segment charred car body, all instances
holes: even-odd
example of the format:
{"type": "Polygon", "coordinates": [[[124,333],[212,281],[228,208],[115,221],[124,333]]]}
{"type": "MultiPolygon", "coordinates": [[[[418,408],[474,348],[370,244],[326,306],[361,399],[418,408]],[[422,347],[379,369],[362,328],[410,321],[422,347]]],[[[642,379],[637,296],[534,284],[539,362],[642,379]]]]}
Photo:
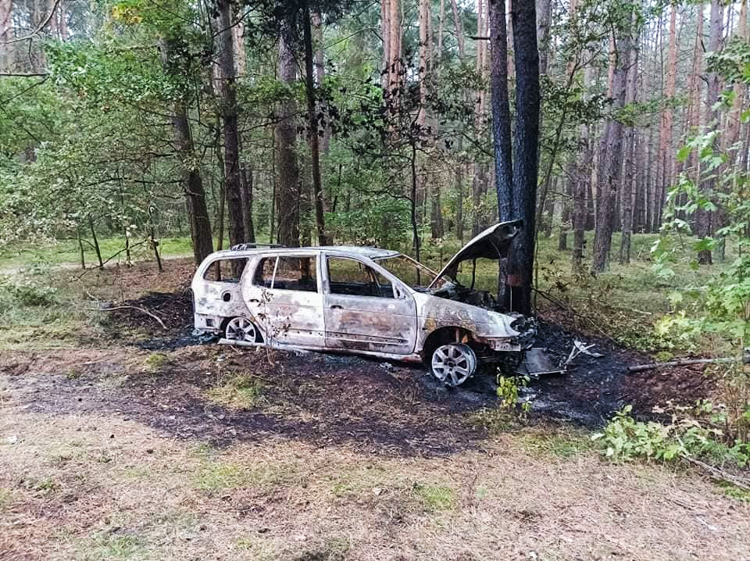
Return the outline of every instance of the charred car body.
{"type": "Polygon", "coordinates": [[[496,261],[507,257],[512,240],[521,225],[518,221],[495,224],[471,240],[437,273],[399,252],[373,248],[340,246],[300,248],[260,247],[247,244],[211,254],[199,267],[192,282],[195,324],[198,331],[219,336],[222,343],[290,349],[323,350],[354,353],[412,362],[423,361],[437,378],[451,386],[460,385],[475,372],[480,363],[518,355],[530,345],[534,332],[524,316],[499,312],[492,294],[474,289],[477,258],[496,261]],[[458,268],[465,260],[473,263],[471,286],[464,286],[457,279],[458,268]]]}

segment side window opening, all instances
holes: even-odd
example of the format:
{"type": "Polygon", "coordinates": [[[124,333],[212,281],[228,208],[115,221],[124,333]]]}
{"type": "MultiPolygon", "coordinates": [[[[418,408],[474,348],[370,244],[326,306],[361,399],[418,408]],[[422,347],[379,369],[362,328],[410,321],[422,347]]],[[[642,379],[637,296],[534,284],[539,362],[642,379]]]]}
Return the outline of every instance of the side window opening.
{"type": "Polygon", "coordinates": [[[259,286],[267,288],[271,288],[273,281],[273,276],[277,258],[275,256],[271,257],[264,257],[257,264],[253,278],[253,283],[255,286],[259,286]]]}
{"type": "Polygon", "coordinates": [[[218,260],[211,264],[206,270],[203,278],[209,281],[229,283],[234,284],[239,283],[240,279],[248,261],[248,258],[234,258],[232,259],[224,259],[218,260]]]}
{"type": "Polygon", "coordinates": [[[318,292],[316,261],[316,256],[295,257],[289,256],[279,256],[278,258],[274,257],[263,258],[259,263],[256,269],[253,282],[257,286],[262,286],[273,289],[312,292],[318,292]]]}
{"type": "Polygon", "coordinates": [[[390,281],[373,269],[355,259],[328,257],[327,262],[330,291],[333,294],[361,296],[389,298],[393,298],[393,287],[390,281]]]}

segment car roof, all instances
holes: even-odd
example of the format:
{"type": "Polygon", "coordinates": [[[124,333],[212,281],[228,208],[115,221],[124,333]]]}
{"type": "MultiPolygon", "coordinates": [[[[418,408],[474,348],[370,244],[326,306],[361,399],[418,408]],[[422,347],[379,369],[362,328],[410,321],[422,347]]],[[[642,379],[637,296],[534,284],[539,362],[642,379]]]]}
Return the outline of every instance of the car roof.
{"type": "Polygon", "coordinates": [[[261,247],[242,249],[232,249],[214,252],[209,257],[212,261],[218,259],[223,258],[227,259],[234,258],[248,257],[256,255],[272,255],[295,254],[316,253],[322,251],[327,253],[345,256],[365,257],[371,259],[380,259],[390,257],[395,257],[401,253],[397,251],[371,247],[353,246],[315,246],[311,247],[261,247]]]}

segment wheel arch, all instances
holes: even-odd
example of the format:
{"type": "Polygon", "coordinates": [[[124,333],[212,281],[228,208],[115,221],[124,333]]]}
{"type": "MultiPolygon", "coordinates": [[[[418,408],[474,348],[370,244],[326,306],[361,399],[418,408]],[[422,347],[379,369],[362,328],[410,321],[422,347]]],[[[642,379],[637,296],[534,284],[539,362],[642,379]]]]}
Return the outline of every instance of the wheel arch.
{"type": "Polygon", "coordinates": [[[463,342],[469,344],[473,338],[473,333],[465,328],[457,326],[446,326],[435,330],[429,334],[424,343],[422,349],[422,358],[425,363],[428,363],[432,354],[435,349],[444,344],[456,342],[457,343],[463,342]]]}

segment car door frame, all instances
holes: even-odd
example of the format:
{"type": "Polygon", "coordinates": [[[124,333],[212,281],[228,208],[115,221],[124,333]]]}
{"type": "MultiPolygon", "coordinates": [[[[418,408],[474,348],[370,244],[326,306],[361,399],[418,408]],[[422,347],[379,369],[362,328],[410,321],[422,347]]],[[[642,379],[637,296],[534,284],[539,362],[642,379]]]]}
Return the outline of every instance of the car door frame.
{"type": "Polygon", "coordinates": [[[242,291],[248,308],[260,325],[265,340],[274,344],[313,348],[325,348],[325,327],[323,317],[323,309],[324,299],[321,278],[321,261],[320,252],[299,250],[299,252],[275,252],[258,255],[252,266],[252,274],[247,272],[247,287],[242,291]],[[311,258],[315,261],[316,283],[317,292],[274,288],[280,258],[311,258]],[[255,285],[255,278],[257,269],[265,258],[274,259],[274,268],[270,287],[255,285]]]}
{"type": "Polygon", "coordinates": [[[367,257],[323,251],[320,257],[321,280],[323,285],[323,309],[325,324],[325,346],[333,350],[357,351],[407,356],[413,354],[417,343],[418,335],[416,302],[411,289],[389,272],[367,257]],[[328,259],[345,259],[359,263],[375,271],[391,282],[393,294],[391,298],[385,297],[336,294],[331,293],[328,263],[328,259]],[[347,327],[353,331],[342,331],[342,325],[347,327]],[[399,316],[404,320],[398,321],[399,316]]]}

